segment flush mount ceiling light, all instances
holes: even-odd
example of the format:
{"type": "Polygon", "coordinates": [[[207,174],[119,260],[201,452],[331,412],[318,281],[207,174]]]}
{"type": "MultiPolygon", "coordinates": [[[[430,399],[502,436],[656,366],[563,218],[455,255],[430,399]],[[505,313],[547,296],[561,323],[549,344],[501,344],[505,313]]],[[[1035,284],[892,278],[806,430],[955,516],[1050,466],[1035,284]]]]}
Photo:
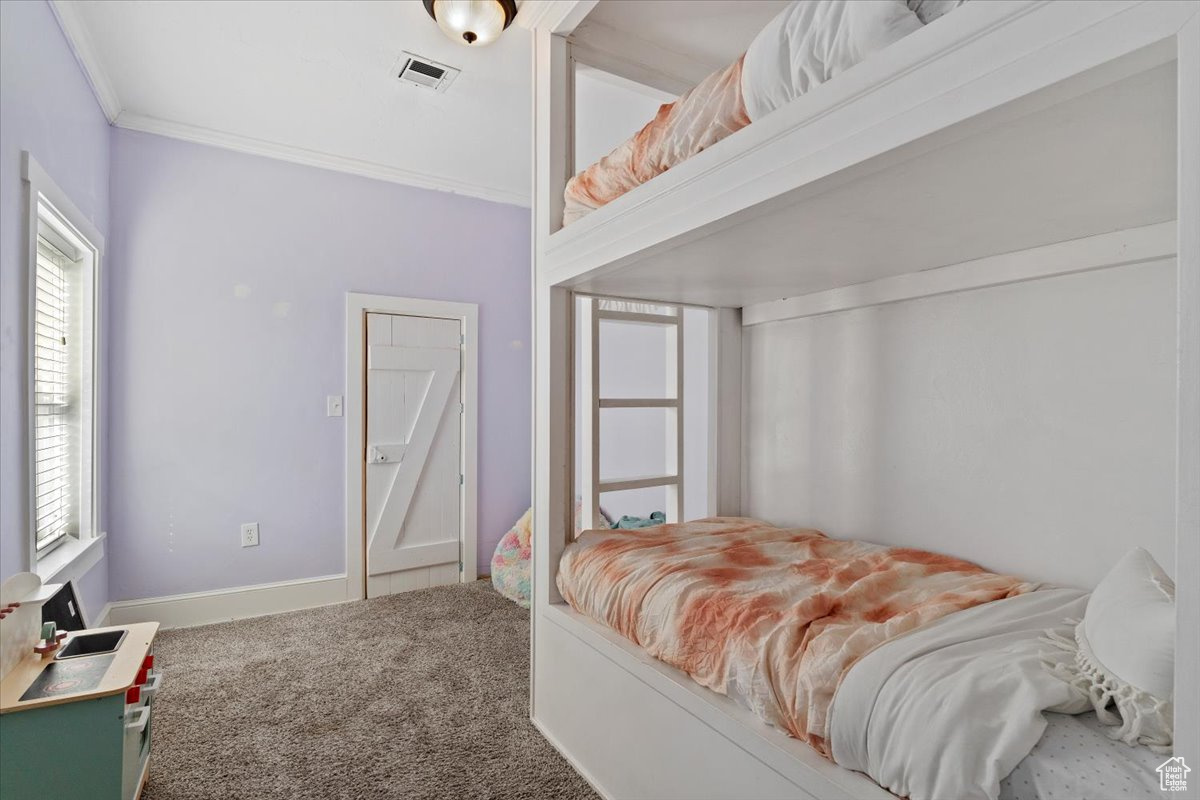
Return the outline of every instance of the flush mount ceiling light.
{"type": "Polygon", "coordinates": [[[423,0],[425,8],[441,29],[452,40],[471,46],[481,46],[491,43],[510,25],[517,13],[515,0],[423,0]]]}

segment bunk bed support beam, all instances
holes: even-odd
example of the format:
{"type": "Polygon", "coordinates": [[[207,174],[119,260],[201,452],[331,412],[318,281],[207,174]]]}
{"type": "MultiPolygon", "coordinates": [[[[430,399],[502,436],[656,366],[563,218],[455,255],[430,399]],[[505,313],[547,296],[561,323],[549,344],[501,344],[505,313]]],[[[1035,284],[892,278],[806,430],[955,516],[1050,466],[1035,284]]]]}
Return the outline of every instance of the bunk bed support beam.
{"type": "Polygon", "coordinates": [[[575,489],[580,498],[582,530],[601,526],[600,499],[601,480],[599,461],[600,421],[600,375],[599,356],[600,322],[599,299],[589,298],[575,304],[575,330],[581,337],[577,358],[575,381],[579,396],[583,402],[582,419],[576,420],[583,432],[577,440],[581,448],[577,462],[580,470],[575,489]]]}
{"type": "MultiPolygon", "coordinates": [[[[541,578],[551,574],[573,529],[573,509],[571,479],[573,468],[573,398],[571,380],[573,373],[573,298],[569,289],[553,285],[540,277],[539,260],[551,232],[561,222],[563,199],[559,188],[565,184],[570,166],[570,88],[566,39],[548,28],[535,30],[533,38],[535,139],[534,177],[535,201],[532,219],[533,261],[532,267],[535,321],[533,520],[534,533],[532,585],[535,608],[562,601],[553,582],[541,578]]],[[[558,10],[571,25],[579,22],[565,5],[558,10]]],[[[580,2],[583,15],[595,3],[580,2]]]]}
{"type": "Polygon", "coordinates": [[[711,513],[720,516],[738,516],[742,514],[742,310],[733,308],[715,309],[714,317],[710,322],[710,374],[716,376],[710,383],[709,472],[711,513]]]}
{"type": "MultiPolygon", "coordinates": [[[[1200,682],[1196,673],[1200,658],[1200,526],[1200,223],[1200,103],[1200,11],[1191,16],[1178,33],[1178,244],[1177,267],[1178,335],[1176,537],[1176,603],[1177,607],[1174,705],[1175,711],[1174,754],[1200,759],[1200,682]]],[[[1200,780],[1189,781],[1188,798],[1200,798],[1200,780]]]]}

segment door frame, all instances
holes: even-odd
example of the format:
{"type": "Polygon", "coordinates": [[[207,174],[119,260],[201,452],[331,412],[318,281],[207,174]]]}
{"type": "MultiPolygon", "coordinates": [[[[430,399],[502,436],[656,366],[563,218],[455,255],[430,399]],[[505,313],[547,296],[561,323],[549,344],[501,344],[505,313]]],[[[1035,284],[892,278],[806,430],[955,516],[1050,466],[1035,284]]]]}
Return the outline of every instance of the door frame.
{"type": "Polygon", "coordinates": [[[381,313],[460,320],[463,332],[461,386],[464,409],[462,417],[461,458],[463,479],[459,537],[463,564],[461,573],[464,584],[477,579],[477,484],[478,304],[347,292],[346,297],[346,317],[345,452],[346,458],[345,481],[346,591],[348,600],[366,598],[365,506],[366,396],[366,314],[381,313]]]}

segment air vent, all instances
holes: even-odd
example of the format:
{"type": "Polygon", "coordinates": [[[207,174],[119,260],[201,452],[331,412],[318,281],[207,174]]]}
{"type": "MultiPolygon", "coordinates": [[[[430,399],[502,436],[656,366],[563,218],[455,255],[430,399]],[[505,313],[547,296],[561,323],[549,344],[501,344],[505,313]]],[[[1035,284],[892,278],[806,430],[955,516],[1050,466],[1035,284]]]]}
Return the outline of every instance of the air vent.
{"type": "Polygon", "coordinates": [[[444,92],[459,74],[459,69],[405,51],[400,58],[396,72],[398,79],[402,82],[440,92],[444,92]]]}

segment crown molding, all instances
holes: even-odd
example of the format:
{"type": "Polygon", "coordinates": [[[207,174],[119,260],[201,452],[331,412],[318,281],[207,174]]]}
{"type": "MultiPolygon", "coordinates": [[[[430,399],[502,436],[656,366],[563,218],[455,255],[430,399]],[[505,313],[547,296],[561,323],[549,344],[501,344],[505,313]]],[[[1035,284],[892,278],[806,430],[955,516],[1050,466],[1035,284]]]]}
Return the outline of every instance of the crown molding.
{"type": "Polygon", "coordinates": [[[114,124],[118,127],[221,148],[249,154],[421,188],[447,192],[505,204],[530,207],[531,199],[528,194],[495,187],[482,186],[384,164],[224,132],[123,111],[118,114],[114,124]]]}
{"type": "Polygon", "coordinates": [[[49,5],[77,61],[80,65],[104,114],[110,123],[114,122],[121,112],[121,102],[98,57],[85,23],[80,15],[78,4],[64,0],[50,0],[49,5]]]}

